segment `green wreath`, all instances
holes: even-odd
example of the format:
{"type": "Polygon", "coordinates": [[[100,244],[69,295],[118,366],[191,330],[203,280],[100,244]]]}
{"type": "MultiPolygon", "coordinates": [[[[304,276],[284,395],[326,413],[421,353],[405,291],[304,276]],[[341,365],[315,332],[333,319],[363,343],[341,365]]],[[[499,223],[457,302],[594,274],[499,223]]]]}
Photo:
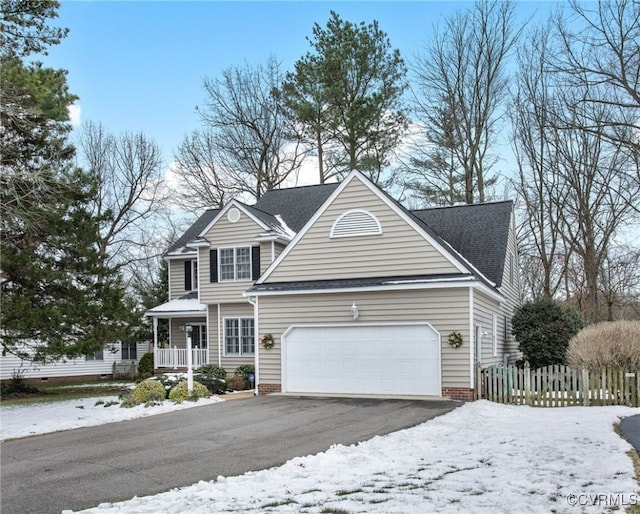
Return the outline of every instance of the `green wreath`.
{"type": "Polygon", "coordinates": [[[265,349],[269,349],[273,348],[274,344],[274,340],[272,335],[270,334],[266,334],[261,337],[260,341],[262,345],[265,349]]]}
{"type": "Polygon", "coordinates": [[[448,337],[448,343],[451,347],[455,348],[459,348],[463,344],[463,340],[462,336],[460,332],[455,331],[451,333],[450,333],[448,337]]]}

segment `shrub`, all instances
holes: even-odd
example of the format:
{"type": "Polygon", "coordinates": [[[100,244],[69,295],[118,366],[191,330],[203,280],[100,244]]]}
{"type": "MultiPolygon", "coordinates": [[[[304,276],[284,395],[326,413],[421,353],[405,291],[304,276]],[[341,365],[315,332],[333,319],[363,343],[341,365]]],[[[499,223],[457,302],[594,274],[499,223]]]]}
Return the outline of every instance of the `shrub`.
{"type": "Polygon", "coordinates": [[[144,404],[146,406],[154,405],[162,402],[165,398],[165,391],[163,385],[158,380],[148,379],[137,384],[132,393],[132,400],[134,405],[144,404]]]}
{"type": "Polygon", "coordinates": [[[589,326],[579,332],[570,340],[567,356],[568,364],[576,369],[585,368],[591,371],[598,371],[604,367],[632,370],[640,370],[640,321],[617,321],[615,322],[604,322],[589,326]]]}
{"type": "Polygon", "coordinates": [[[231,391],[239,391],[244,390],[248,388],[247,383],[242,376],[236,374],[229,378],[227,382],[227,389],[231,391]]]}
{"type": "Polygon", "coordinates": [[[255,375],[255,369],[254,365],[244,364],[237,367],[235,371],[235,375],[239,375],[244,380],[246,384],[246,388],[251,388],[250,375],[255,375]]]}
{"type": "Polygon", "coordinates": [[[11,379],[7,382],[0,383],[0,397],[7,399],[7,398],[24,396],[32,394],[36,394],[40,392],[38,388],[27,383],[23,376],[23,372],[17,372],[13,371],[11,379]]]}
{"type": "Polygon", "coordinates": [[[176,386],[172,388],[169,394],[169,399],[177,404],[187,400],[192,401],[196,401],[200,398],[206,397],[210,395],[209,390],[202,384],[194,381],[191,394],[189,395],[187,381],[182,379],[176,386]]]}
{"type": "Polygon", "coordinates": [[[512,323],[512,332],[518,342],[524,358],[534,368],[557,364],[565,364],[568,345],[571,338],[581,329],[585,326],[585,323],[573,306],[564,306],[548,298],[543,298],[523,305],[514,312],[512,323]]]}
{"type": "Polygon", "coordinates": [[[168,375],[164,374],[152,378],[152,380],[156,380],[161,383],[164,389],[166,398],[169,398],[170,391],[181,381],[184,380],[184,376],[180,376],[175,374],[168,375]]]}
{"type": "Polygon", "coordinates": [[[138,366],[138,374],[140,378],[147,378],[153,376],[154,370],[154,356],[152,352],[148,352],[143,355],[140,360],[138,366]]]}
{"type": "Polygon", "coordinates": [[[223,394],[227,391],[226,375],[226,371],[221,367],[214,364],[209,364],[199,367],[194,374],[194,380],[202,384],[213,394],[223,394]]]}
{"type": "Polygon", "coordinates": [[[227,373],[225,369],[215,364],[207,364],[202,366],[195,370],[199,374],[207,375],[210,376],[221,379],[226,379],[227,373]]]}

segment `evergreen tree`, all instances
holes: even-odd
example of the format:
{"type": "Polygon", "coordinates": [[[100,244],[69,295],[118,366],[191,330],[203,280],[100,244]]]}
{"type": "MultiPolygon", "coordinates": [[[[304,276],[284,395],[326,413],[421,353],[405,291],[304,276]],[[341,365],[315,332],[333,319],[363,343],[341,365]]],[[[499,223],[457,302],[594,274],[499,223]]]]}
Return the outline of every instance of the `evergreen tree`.
{"type": "Polygon", "coordinates": [[[307,138],[312,140],[317,150],[320,163],[320,181],[357,169],[364,172],[376,183],[381,183],[383,169],[388,165],[391,154],[398,145],[407,127],[407,119],[403,113],[401,97],[405,87],[406,66],[397,49],[392,49],[387,35],[379,27],[378,22],[354,24],[343,20],[333,11],[325,29],[315,23],[310,43],[313,49],[296,63],[294,72],[288,74],[282,88],[282,92],[291,117],[304,128],[307,138]]]}
{"type": "Polygon", "coordinates": [[[105,267],[98,253],[99,221],[87,206],[96,193],[96,177],[73,168],[74,149],[68,142],[69,126],[67,108],[77,98],[67,90],[66,71],[47,68],[38,62],[25,64],[25,58],[32,52],[44,53],[49,44],[57,43],[67,32],[63,29],[52,29],[47,26],[45,17],[55,17],[56,2],[25,2],[4,0],[2,4],[3,49],[0,55],[0,73],[3,95],[0,111],[0,260],[2,304],[0,319],[2,349],[29,359],[46,361],[92,353],[108,344],[124,338],[131,322],[132,311],[118,276],[105,267]]]}

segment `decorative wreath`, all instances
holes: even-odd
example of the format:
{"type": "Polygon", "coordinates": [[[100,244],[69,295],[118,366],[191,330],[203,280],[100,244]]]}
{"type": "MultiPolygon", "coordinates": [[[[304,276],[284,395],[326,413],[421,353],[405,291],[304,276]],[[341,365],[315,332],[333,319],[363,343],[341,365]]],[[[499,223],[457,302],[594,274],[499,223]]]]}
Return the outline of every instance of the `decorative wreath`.
{"type": "Polygon", "coordinates": [[[455,331],[451,333],[450,333],[448,337],[448,343],[451,347],[455,348],[459,348],[463,344],[463,340],[462,336],[460,332],[455,331]]]}
{"type": "Polygon", "coordinates": [[[272,335],[270,334],[266,334],[261,337],[260,341],[262,345],[265,349],[271,349],[274,345],[274,340],[272,335]]]}

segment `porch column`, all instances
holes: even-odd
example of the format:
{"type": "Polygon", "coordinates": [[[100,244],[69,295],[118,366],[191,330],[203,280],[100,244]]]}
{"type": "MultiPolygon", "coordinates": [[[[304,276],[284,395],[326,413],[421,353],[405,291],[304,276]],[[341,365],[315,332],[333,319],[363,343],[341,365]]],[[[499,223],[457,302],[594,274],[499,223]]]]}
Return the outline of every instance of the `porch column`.
{"type": "Polygon", "coordinates": [[[193,380],[192,357],[192,338],[193,328],[191,324],[186,324],[187,340],[187,386],[189,394],[191,394],[193,390],[193,380]]]}
{"type": "Polygon", "coordinates": [[[154,370],[158,368],[157,364],[158,360],[157,356],[158,338],[158,319],[157,317],[153,317],[153,343],[154,365],[154,370]]]}

